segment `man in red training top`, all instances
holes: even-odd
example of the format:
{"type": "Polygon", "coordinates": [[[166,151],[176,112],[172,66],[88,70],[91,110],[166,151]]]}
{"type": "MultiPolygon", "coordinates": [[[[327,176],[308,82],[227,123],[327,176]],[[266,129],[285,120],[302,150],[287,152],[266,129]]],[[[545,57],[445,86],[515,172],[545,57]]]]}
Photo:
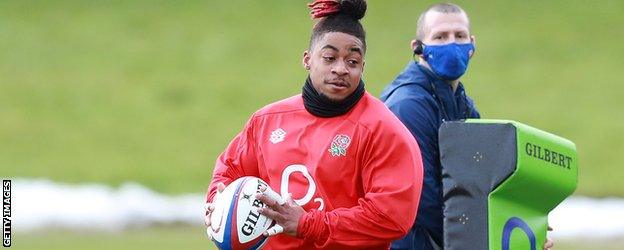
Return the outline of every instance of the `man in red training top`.
{"type": "Polygon", "coordinates": [[[213,208],[210,202],[223,185],[243,176],[256,176],[266,181],[271,188],[288,200],[283,206],[263,195],[258,195],[268,206],[259,212],[277,221],[279,226],[270,232],[265,249],[388,249],[392,240],[399,239],[409,231],[415,218],[422,184],[423,169],[418,145],[408,130],[382,103],[365,91],[362,75],[366,50],[365,32],[359,21],[366,12],[366,0],[346,0],[338,1],[318,0],[311,5],[313,17],[320,19],[313,28],[309,49],[303,54],[303,66],[309,73],[301,94],[268,105],[254,113],[242,130],[217,159],[207,198],[206,224],[210,225],[209,216],[213,208]]]}

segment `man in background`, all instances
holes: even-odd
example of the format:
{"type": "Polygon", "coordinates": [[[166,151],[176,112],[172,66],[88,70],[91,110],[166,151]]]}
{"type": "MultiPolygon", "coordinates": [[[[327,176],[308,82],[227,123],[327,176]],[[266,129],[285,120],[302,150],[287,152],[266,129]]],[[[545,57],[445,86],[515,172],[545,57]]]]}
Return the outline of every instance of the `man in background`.
{"type": "MultiPolygon", "coordinates": [[[[438,144],[438,130],[442,122],[481,117],[473,101],[468,97],[460,79],[467,70],[468,64],[475,51],[475,37],[471,35],[468,15],[461,7],[450,3],[441,3],[430,6],[418,18],[416,38],[410,42],[414,58],[389,86],[382,92],[381,99],[388,107],[406,126],[418,142],[423,160],[424,171],[423,187],[416,220],[412,228],[404,238],[393,242],[392,249],[441,249],[443,245],[443,211],[441,167],[438,144]]],[[[545,250],[553,246],[550,239],[545,245],[545,250]]]]}

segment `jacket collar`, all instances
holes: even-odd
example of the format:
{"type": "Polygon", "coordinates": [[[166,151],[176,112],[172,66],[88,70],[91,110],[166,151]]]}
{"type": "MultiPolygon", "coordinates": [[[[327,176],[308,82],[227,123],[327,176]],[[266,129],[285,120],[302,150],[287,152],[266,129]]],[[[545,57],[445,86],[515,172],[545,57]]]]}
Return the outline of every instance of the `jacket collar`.
{"type": "Polygon", "coordinates": [[[409,85],[417,85],[424,89],[435,99],[438,104],[443,106],[443,110],[445,114],[441,114],[444,119],[456,120],[465,118],[466,114],[464,114],[467,107],[467,99],[464,88],[462,83],[460,82],[455,92],[452,91],[452,86],[445,81],[436,76],[432,71],[412,60],[411,59],[405,68],[397,77],[383,92],[381,99],[386,100],[398,87],[409,85]]]}
{"type": "MultiPolygon", "coordinates": [[[[420,71],[425,75],[429,83],[426,83],[424,87],[431,92],[433,89],[431,85],[435,88],[435,91],[446,93],[450,93],[450,97],[457,93],[461,93],[464,90],[462,82],[459,83],[455,93],[453,93],[452,87],[449,83],[435,75],[431,70],[420,64],[414,62],[413,65],[420,71]]],[[[441,94],[443,93],[438,93],[441,94]]]]}

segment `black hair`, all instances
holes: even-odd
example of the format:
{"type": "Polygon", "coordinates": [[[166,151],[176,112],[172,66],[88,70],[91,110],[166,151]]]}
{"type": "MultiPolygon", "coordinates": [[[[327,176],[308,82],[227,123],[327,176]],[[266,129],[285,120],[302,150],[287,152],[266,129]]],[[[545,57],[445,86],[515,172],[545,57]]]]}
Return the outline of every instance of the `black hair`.
{"type": "Polygon", "coordinates": [[[367,7],[366,0],[338,0],[339,6],[340,6],[338,12],[321,18],[315,25],[312,32],[310,40],[310,48],[312,48],[313,43],[320,38],[326,33],[331,32],[339,32],[348,34],[356,37],[362,42],[364,51],[366,51],[365,31],[359,20],[364,17],[367,7]]]}

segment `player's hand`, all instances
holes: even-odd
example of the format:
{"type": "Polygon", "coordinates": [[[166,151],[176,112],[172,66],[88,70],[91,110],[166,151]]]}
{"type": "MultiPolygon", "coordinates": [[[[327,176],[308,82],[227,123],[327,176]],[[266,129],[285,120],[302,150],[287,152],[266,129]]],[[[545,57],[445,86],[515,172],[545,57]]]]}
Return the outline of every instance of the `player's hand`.
{"type": "MultiPolygon", "coordinates": [[[[211,214],[214,210],[214,206],[212,202],[208,202],[204,204],[205,214],[204,221],[207,228],[207,234],[209,238],[211,238],[211,234],[209,233],[211,222],[210,220],[211,214]]],[[[225,189],[225,185],[223,183],[219,182],[218,184],[217,182],[217,193],[213,199],[213,200],[225,189]]]]}
{"type": "Polygon", "coordinates": [[[284,233],[296,237],[299,220],[305,213],[303,208],[295,203],[290,194],[283,200],[286,202],[280,202],[277,200],[264,193],[265,189],[260,193],[256,197],[266,204],[266,207],[257,209],[260,213],[274,220],[277,224],[262,234],[269,237],[280,233],[284,233]]]}
{"type": "MultiPolygon", "coordinates": [[[[548,236],[547,235],[546,241],[544,245],[544,250],[550,250],[552,249],[554,245],[554,241],[548,236]]],[[[553,229],[552,227],[548,226],[548,231],[552,231],[553,229]]]]}

